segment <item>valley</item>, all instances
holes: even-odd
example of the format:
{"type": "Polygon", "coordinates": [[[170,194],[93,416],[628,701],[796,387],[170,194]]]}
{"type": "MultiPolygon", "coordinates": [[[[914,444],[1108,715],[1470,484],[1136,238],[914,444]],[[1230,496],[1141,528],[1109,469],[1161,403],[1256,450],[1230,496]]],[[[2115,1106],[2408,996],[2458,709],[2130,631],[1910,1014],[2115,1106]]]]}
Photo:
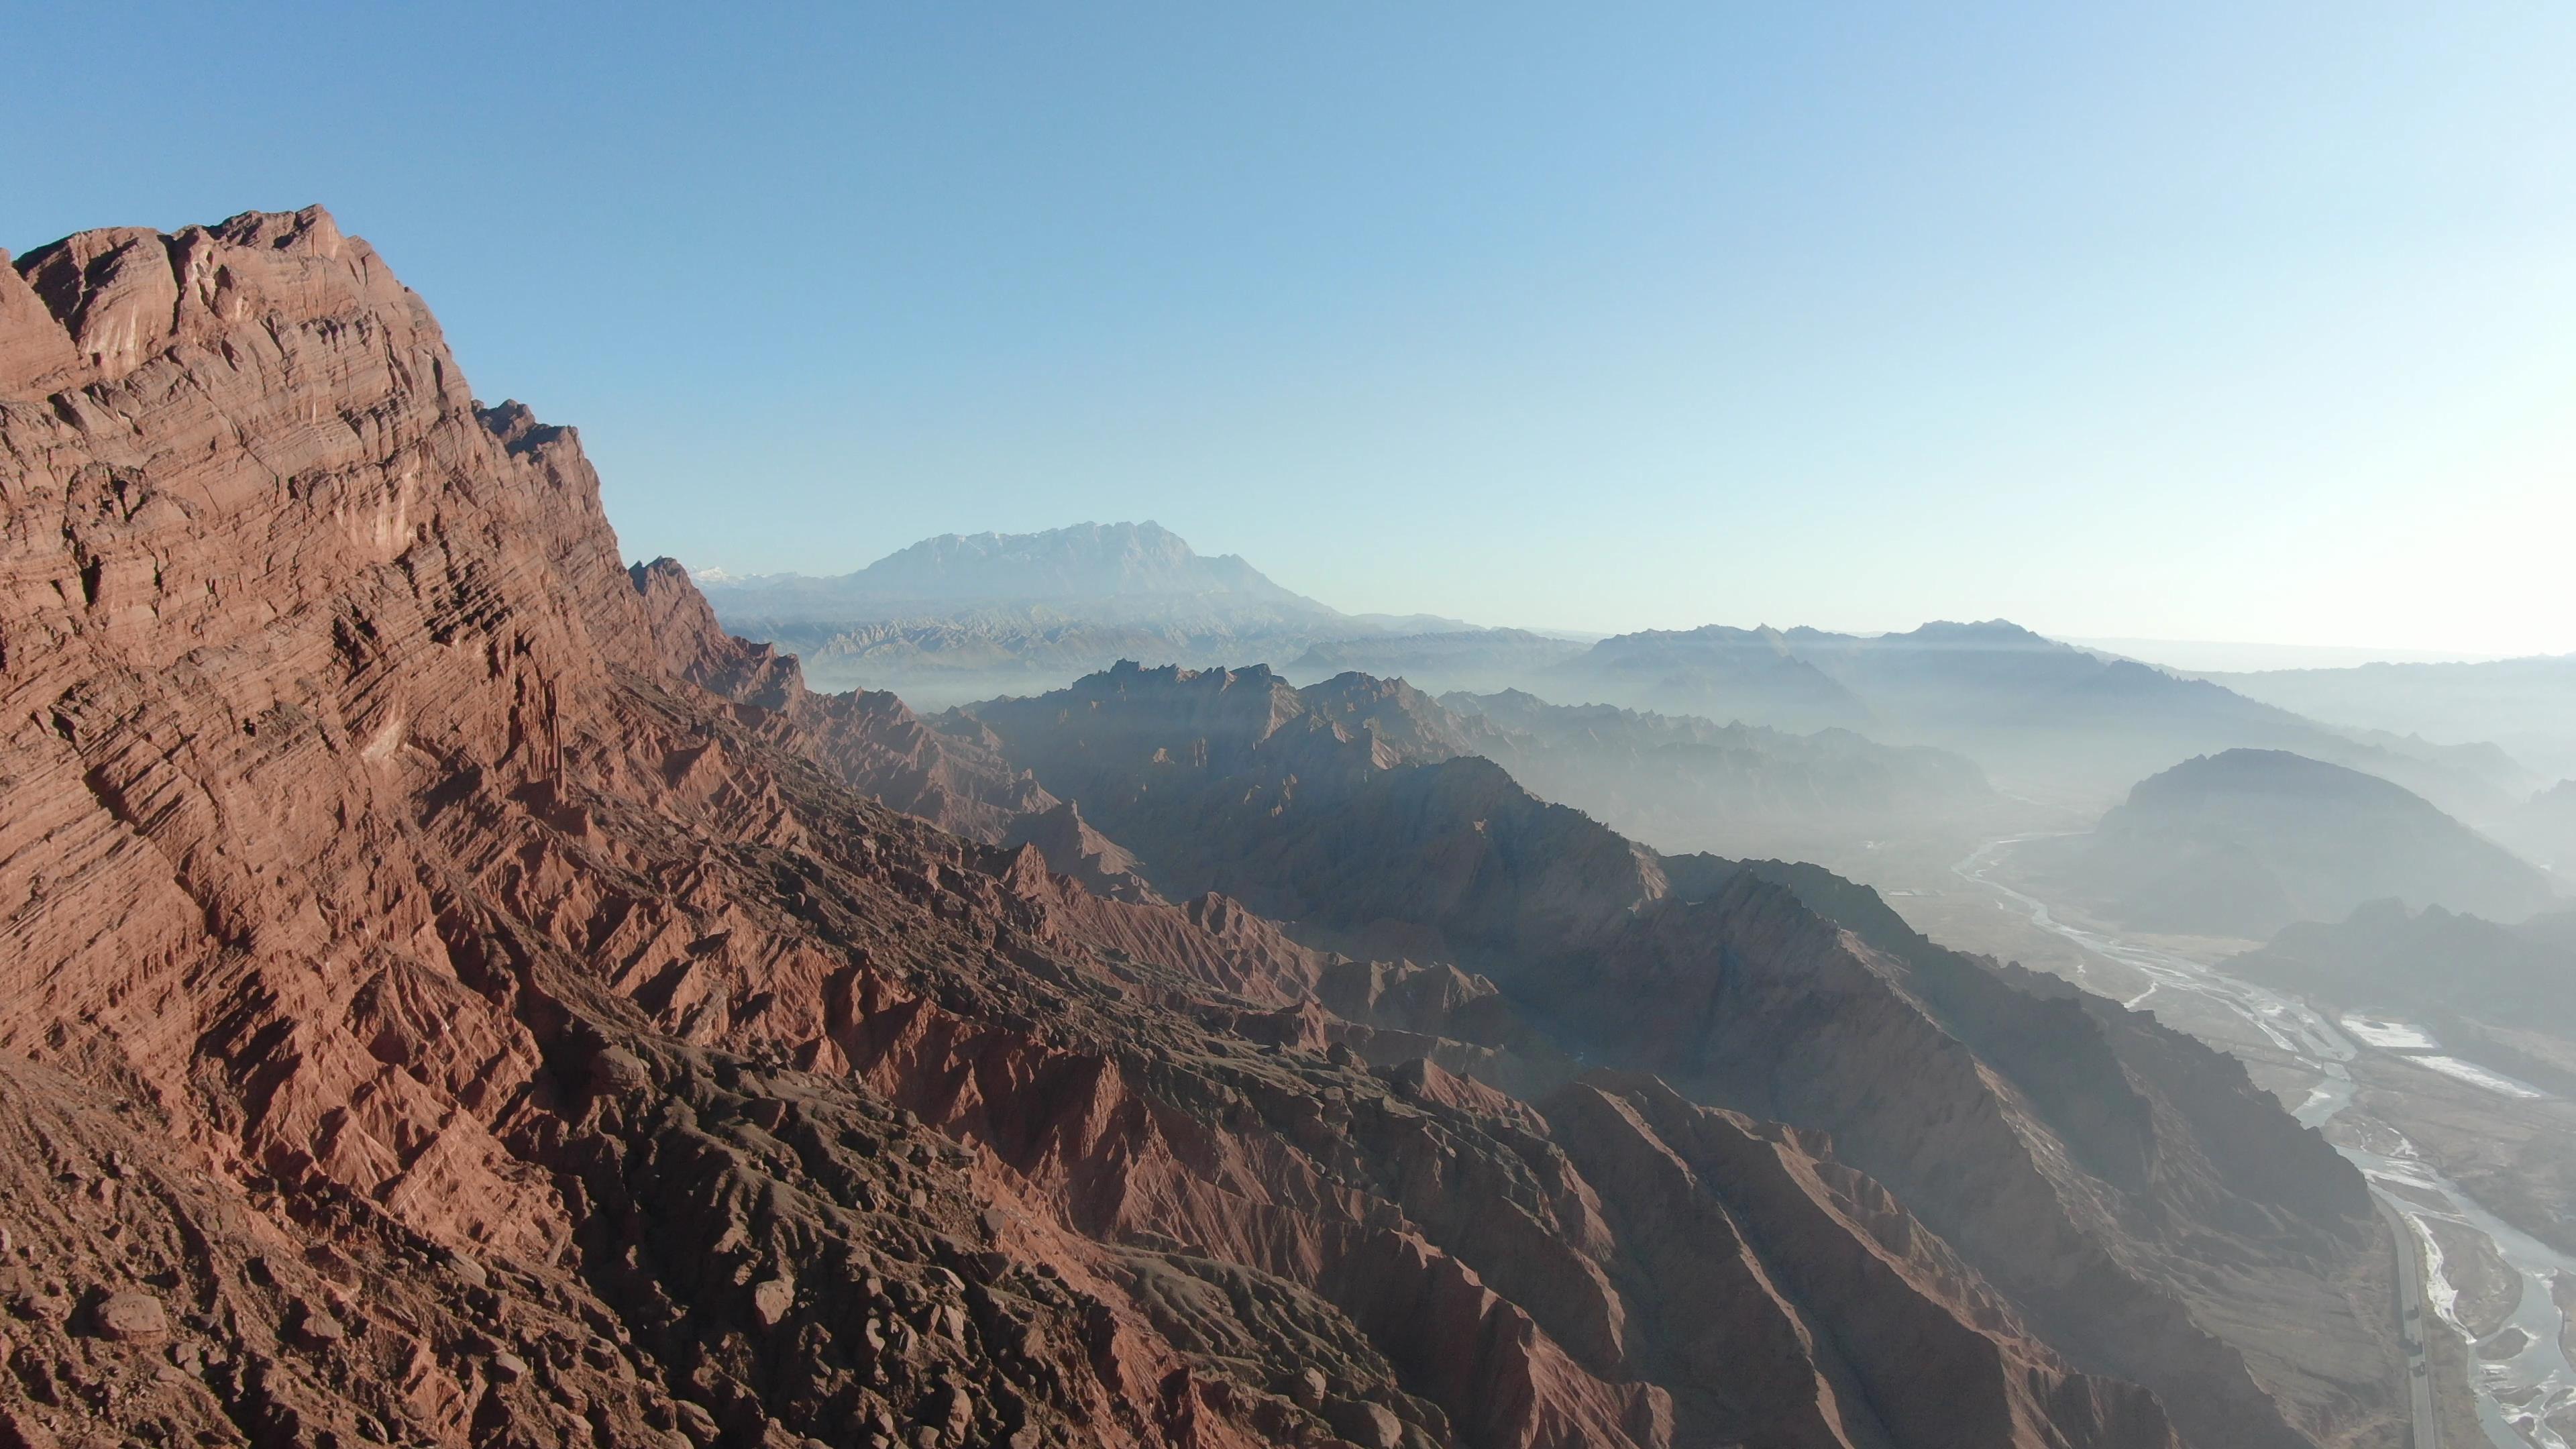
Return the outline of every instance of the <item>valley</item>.
{"type": "MultiPolygon", "coordinates": [[[[2244,943],[2127,936],[2036,897],[2013,870],[2015,848],[2042,836],[1990,840],[1953,864],[1956,894],[1890,892],[1891,904],[1927,929],[2067,976],[2227,1049],[2369,1177],[2382,1209],[2412,1232],[2405,1250],[2423,1260],[2425,1308],[2475,1353],[2432,1369],[2451,1443],[2562,1449],[2576,1438],[2576,1337],[2559,1284],[2576,1279],[2576,1253],[2534,1235],[2527,1184],[2516,1182],[2510,1143],[2576,1133],[2576,1111],[2566,1101],[2483,1068],[2428,1054],[2439,1043],[2403,1022],[2335,1020],[2293,997],[2228,976],[2216,966],[2244,943]],[[2462,1260],[2469,1243],[2511,1276],[2503,1282],[2462,1260]],[[2500,1189],[2522,1198],[2513,1221],[2480,1199],[2500,1189]],[[2474,1396],[2474,1417],[2464,1423],[2458,1399],[2474,1396]],[[2488,1177],[2473,1189],[2459,1180],[2475,1169],[2488,1177]],[[2054,950],[2020,952],[2034,937],[2054,950]]],[[[2562,1197],[2537,1210],[2563,1224],[2571,1203],[2562,1197]]],[[[2442,1427],[2419,1424],[2419,1442],[2434,1442],[2442,1427]]]]}

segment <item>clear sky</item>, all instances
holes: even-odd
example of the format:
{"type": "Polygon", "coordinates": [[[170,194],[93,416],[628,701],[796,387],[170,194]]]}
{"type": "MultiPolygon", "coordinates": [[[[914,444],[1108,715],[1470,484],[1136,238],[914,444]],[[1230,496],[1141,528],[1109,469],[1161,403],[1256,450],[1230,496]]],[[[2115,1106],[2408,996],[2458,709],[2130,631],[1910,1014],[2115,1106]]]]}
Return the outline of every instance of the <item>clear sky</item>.
{"type": "Polygon", "coordinates": [[[1148,517],[1340,606],[1596,630],[1771,621],[1868,630],[2001,615],[2059,634],[2520,652],[2576,647],[2576,4],[2521,3],[1805,6],[1776,4],[835,4],[806,7],[198,4],[13,6],[0,104],[15,157],[0,193],[0,244],[20,251],[82,226],[186,223],[323,201],[433,303],[478,390],[581,428],[627,551],[746,571],[842,572],[927,534],[1148,517]]]}

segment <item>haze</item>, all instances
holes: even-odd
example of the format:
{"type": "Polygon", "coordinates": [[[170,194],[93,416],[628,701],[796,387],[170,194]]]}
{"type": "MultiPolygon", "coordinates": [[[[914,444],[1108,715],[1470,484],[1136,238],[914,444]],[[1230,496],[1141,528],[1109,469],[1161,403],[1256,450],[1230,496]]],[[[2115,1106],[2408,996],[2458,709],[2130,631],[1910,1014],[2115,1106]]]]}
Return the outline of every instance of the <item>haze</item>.
{"type": "Polygon", "coordinates": [[[699,6],[331,11],[268,26],[191,5],[123,6],[111,64],[87,7],[28,8],[14,19],[19,67],[0,109],[26,143],[91,163],[22,167],[0,202],[0,243],[20,251],[104,218],[164,225],[321,199],[432,298],[476,383],[580,422],[626,551],[746,571],[844,572],[926,534],[1150,517],[1337,606],[1605,632],[1721,621],[1871,630],[2000,615],[2055,634],[2498,654],[2576,650],[2563,553],[2576,519],[2576,170],[2576,10],[2530,5],[1928,8],[1869,19],[1777,7],[1634,6],[1615,18],[1540,7],[1310,9],[888,7],[755,18],[699,6]]]}

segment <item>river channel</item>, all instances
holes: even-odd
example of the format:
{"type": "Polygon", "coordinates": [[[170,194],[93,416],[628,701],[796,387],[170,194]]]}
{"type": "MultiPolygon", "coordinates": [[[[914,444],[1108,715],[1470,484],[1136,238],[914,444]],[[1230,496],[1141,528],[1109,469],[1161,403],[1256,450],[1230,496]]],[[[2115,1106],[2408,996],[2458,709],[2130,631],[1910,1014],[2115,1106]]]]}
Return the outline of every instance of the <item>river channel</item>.
{"type": "MultiPolygon", "coordinates": [[[[2576,1261],[2506,1223],[2441,1174],[2400,1133],[2374,1122],[2373,1140],[2395,1144],[2384,1154],[2336,1144],[2412,1227],[2426,1250],[2428,1306],[2468,1338],[2457,1314],[2458,1291],[2445,1275],[2441,1253],[2424,1224],[2437,1218],[2475,1229],[2491,1239],[2510,1268],[2523,1279],[2520,1304],[2508,1322],[2528,1337],[2519,1353],[2498,1363],[2471,1359],[2479,1419],[2495,1449],[2572,1449],[2567,1440],[2543,1422],[2551,1412],[2576,1401],[2576,1364],[2571,1364],[2562,1339],[2563,1314],[2552,1291],[2553,1274],[2576,1276],[2576,1261]],[[2435,1193],[2453,1209],[2437,1210],[2418,1199],[2435,1193]]],[[[2003,850],[2031,835],[1990,841],[1954,866],[1954,873],[2028,915],[2034,925],[2141,974],[2150,984],[2124,1004],[2151,1011],[2162,993],[2184,995],[2242,1018],[2287,1056],[2320,1078],[2294,1114],[2306,1125],[2322,1128],[2351,1108],[2356,1089],[2350,1066],[2364,1048],[2339,1026],[2298,1000],[2227,976],[2203,961],[2059,920],[2046,903],[1991,878],[2003,850]]],[[[2491,1089],[2529,1095],[2532,1089],[2499,1077],[2491,1089]]]]}

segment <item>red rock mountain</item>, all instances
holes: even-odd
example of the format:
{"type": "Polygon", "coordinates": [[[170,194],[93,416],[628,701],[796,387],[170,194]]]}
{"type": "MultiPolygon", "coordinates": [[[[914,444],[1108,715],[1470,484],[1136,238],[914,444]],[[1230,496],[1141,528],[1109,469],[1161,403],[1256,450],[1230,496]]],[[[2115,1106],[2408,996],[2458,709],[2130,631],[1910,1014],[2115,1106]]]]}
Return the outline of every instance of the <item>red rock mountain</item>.
{"type": "MultiPolygon", "coordinates": [[[[2085,1111],[2083,1090],[2029,1087],[2059,1071],[2119,1102],[2083,1006],[1929,1005],[1931,970],[1864,944],[1752,874],[1719,888],[1740,987],[1692,975],[1692,915],[1645,911],[1602,968],[1688,1012],[1752,1012],[1724,1037],[1730,1056],[1766,1030],[1930,1075],[1857,1079],[1841,1090],[1844,1119],[1926,1129],[1913,1159],[1869,1140],[1952,1213],[1984,1182],[2019,1183],[1981,1239],[1953,1243],[1823,1132],[1721,1104],[1683,1048],[1613,1011],[1590,1023],[1630,1068],[1584,1070],[1521,1005],[1455,962],[1366,961],[1313,949],[1224,895],[1165,904],[1094,804],[1019,773],[1002,736],[932,729],[884,696],[813,697],[785,658],[724,637],[676,570],[623,567],[576,437],[514,405],[478,407],[427,311],[368,248],[315,209],[184,230],[84,232],[0,270],[0,1319],[0,1444],[592,1445],[2137,1446],[2395,1442],[2393,1350],[2345,1327],[2370,1291],[2368,1235],[2288,1185],[2066,1171],[2047,1113],[2085,1111]],[[2158,1218],[2227,1233],[2208,1280],[2299,1287],[2352,1376],[2341,1399],[2211,1337],[2205,1361],[2154,1364],[2163,1393],[2112,1372],[2132,1316],[2165,1312],[2119,1285],[2120,1255],[2180,1252],[2158,1231],[2095,1228],[2158,1218]],[[1997,1239],[2050,1242],[2042,1288],[1990,1275],[1997,1239]],[[2245,1432],[2198,1429],[2186,1393],[2258,1410],[2245,1432]],[[2011,1072],[1938,1024],[2021,1041],[2011,1072]]],[[[2155,1036],[2116,1059],[2153,1122],[2136,1139],[2181,1153],[2207,1114],[2148,1079],[2155,1036]]],[[[1598,910],[1598,872],[1670,882],[1656,858],[1593,842],[1552,911],[1598,910]]],[[[1782,1062],[1776,1117],[1816,1117],[1832,1083],[1782,1062]]]]}

